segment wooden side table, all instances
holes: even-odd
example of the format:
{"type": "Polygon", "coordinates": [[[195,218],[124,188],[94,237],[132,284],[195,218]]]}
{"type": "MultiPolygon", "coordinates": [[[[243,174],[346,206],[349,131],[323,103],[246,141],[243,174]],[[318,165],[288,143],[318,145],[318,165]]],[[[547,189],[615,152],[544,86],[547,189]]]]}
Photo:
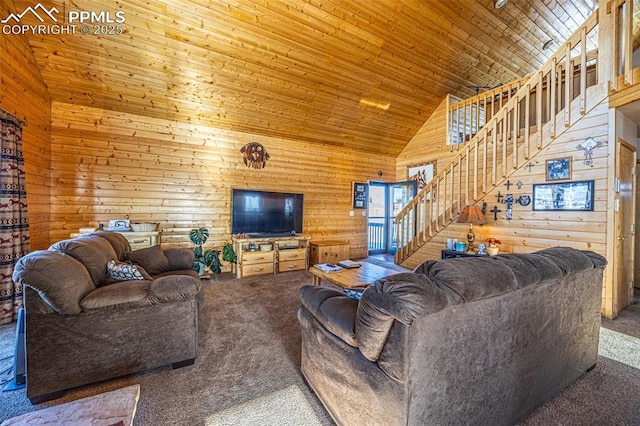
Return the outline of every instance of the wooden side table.
{"type": "MultiPolygon", "coordinates": [[[[156,245],[161,245],[161,232],[157,231],[146,231],[141,232],[129,231],[118,232],[126,238],[129,242],[132,250],[147,248],[156,245]]],[[[92,231],[90,232],[74,233],[70,235],[71,238],[75,238],[84,235],[94,232],[100,232],[98,231],[92,231]]]]}
{"type": "Polygon", "coordinates": [[[336,240],[326,241],[310,242],[310,265],[325,263],[336,263],[342,260],[350,259],[350,250],[348,241],[336,240]]]}
{"type": "Polygon", "coordinates": [[[442,250],[441,253],[441,258],[443,259],[447,259],[459,257],[487,257],[487,255],[479,255],[481,254],[463,252],[452,250],[442,250]]]}

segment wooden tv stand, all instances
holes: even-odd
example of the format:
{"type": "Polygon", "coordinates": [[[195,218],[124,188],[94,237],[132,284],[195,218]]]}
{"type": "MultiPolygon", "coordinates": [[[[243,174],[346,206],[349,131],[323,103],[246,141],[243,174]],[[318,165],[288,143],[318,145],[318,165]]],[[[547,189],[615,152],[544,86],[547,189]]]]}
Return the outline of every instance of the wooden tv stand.
{"type": "Polygon", "coordinates": [[[263,274],[273,274],[283,272],[307,269],[309,256],[309,236],[299,234],[294,236],[255,238],[242,238],[232,237],[232,242],[237,258],[237,262],[234,267],[237,278],[263,274]]]}

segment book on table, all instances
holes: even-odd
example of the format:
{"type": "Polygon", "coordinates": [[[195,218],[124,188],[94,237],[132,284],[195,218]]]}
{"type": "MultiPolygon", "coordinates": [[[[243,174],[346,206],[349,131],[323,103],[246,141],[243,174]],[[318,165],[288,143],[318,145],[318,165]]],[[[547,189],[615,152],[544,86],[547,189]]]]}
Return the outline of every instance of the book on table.
{"type": "Polygon", "coordinates": [[[341,271],[342,267],[339,266],[334,264],[328,263],[322,263],[324,264],[319,264],[313,265],[317,268],[324,272],[334,272],[341,271]]]}
{"type": "Polygon", "coordinates": [[[337,265],[348,269],[355,268],[357,268],[361,266],[361,263],[350,260],[340,260],[337,265]]]}

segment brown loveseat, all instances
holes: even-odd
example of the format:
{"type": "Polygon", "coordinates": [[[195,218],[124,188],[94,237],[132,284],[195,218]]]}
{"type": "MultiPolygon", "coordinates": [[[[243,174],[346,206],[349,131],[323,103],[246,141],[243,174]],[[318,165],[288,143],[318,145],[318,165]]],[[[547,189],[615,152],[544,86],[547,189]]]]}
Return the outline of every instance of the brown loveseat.
{"type": "Polygon", "coordinates": [[[451,424],[514,425],[596,364],[598,349],[602,279],[606,260],[597,254],[566,248],[552,248],[529,254],[515,254],[476,258],[463,258],[425,262],[412,273],[401,273],[376,282],[364,291],[359,302],[346,296],[334,287],[306,286],[301,289],[302,305],[298,312],[302,333],[302,374],[338,425],[440,425],[451,424]]]}
{"type": "Polygon", "coordinates": [[[120,233],[102,232],[56,243],[47,250],[36,251],[20,259],[14,270],[13,280],[24,285],[26,322],[27,396],[33,404],[58,397],[67,389],[155,367],[171,364],[175,367],[192,364],[196,356],[198,343],[198,315],[203,299],[202,286],[197,274],[192,270],[193,252],[188,249],[173,249],[163,250],[158,246],[132,252],[128,241],[120,233]],[[142,267],[136,267],[135,276],[141,274],[145,278],[115,282],[111,274],[118,279],[124,279],[106,268],[111,259],[129,268],[127,257],[142,267]]]}

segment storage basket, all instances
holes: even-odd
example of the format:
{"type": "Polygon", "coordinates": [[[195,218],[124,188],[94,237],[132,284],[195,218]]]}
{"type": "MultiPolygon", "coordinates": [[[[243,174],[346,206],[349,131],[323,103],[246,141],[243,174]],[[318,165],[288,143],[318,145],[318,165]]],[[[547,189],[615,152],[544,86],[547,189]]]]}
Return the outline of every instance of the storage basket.
{"type": "Polygon", "coordinates": [[[137,232],[152,232],[157,230],[158,228],[159,223],[156,223],[145,222],[141,223],[131,223],[131,227],[132,231],[137,232]]]}

